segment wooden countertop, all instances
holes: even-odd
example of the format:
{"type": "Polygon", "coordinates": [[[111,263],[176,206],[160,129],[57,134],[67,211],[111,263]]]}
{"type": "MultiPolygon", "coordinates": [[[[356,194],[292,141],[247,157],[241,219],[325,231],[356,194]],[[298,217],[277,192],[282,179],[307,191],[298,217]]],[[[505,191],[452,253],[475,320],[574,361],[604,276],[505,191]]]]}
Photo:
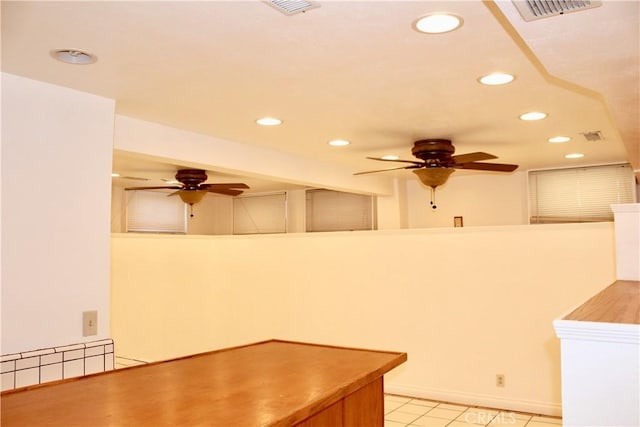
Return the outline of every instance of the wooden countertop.
{"type": "Polygon", "coordinates": [[[640,282],[636,281],[628,281],[618,280],[590,299],[579,307],[563,318],[563,320],[570,320],[600,322],[628,324],[640,324],[640,282]]]}
{"type": "Polygon", "coordinates": [[[20,426],[150,426],[282,426],[294,424],[327,407],[407,360],[406,353],[382,352],[272,340],[259,343],[73,379],[8,391],[1,394],[1,414],[0,423],[3,427],[20,426]]]}

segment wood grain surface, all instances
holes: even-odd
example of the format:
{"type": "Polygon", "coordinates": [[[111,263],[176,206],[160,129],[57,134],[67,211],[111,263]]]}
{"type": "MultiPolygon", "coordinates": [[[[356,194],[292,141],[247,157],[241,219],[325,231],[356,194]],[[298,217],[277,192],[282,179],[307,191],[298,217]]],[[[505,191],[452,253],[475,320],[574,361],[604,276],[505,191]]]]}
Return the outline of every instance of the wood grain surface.
{"type": "Polygon", "coordinates": [[[565,320],[572,320],[629,324],[640,324],[640,282],[636,281],[627,281],[619,280],[609,286],[563,318],[565,320]]]}
{"type": "Polygon", "coordinates": [[[343,413],[345,398],[354,393],[357,405],[369,405],[381,417],[382,375],[405,361],[407,357],[405,353],[364,350],[272,340],[254,344],[78,378],[3,392],[0,398],[2,427],[22,426],[224,426],[289,426],[305,421],[310,427],[325,418],[311,419],[313,415],[321,413],[329,421],[343,413]],[[361,394],[379,392],[379,401],[370,403],[361,394]]]}

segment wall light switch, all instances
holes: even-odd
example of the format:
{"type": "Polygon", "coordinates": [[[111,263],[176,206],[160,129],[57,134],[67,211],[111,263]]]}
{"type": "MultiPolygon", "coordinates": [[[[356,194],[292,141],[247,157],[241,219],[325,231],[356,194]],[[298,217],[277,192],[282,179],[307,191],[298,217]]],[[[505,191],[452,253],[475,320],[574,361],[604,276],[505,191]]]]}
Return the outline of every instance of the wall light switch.
{"type": "Polygon", "coordinates": [[[98,328],[97,317],[97,311],[84,311],[83,314],[83,336],[88,336],[97,335],[98,328]]]}

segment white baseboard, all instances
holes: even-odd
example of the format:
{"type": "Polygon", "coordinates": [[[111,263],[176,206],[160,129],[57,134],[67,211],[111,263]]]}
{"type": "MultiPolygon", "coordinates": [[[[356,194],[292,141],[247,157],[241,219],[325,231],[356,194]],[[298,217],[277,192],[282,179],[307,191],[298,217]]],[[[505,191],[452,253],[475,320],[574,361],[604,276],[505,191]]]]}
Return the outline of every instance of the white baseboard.
{"type": "Polygon", "coordinates": [[[562,412],[561,404],[547,402],[517,399],[499,396],[470,393],[452,390],[434,389],[390,382],[385,382],[384,389],[385,393],[395,394],[412,397],[467,405],[492,408],[506,410],[554,416],[561,416],[562,412]]]}

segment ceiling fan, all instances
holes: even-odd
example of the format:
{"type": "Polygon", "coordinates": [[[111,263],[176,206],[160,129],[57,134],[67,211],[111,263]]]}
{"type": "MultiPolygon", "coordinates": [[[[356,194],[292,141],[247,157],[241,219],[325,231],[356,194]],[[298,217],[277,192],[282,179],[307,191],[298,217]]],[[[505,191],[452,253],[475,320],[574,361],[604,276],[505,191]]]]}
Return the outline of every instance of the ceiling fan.
{"type": "Polygon", "coordinates": [[[412,154],[422,161],[406,160],[396,160],[372,157],[366,157],[369,159],[381,161],[406,163],[410,165],[393,168],[361,172],[354,174],[358,175],[403,169],[411,169],[420,178],[421,182],[432,189],[432,196],[431,205],[435,210],[435,191],[436,187],[444,184],[455,169],[464,169],[503,172],[513,172],[519,165],[495,163],[482,163],[481,161],[494,159],[498,157],[481,151],[458,155],[453,155],[455,148],[449,139],[425,139],[414,142],[412,154]]]}
{"type": "Polygon", "coordinates": [[[195,169],[182,169],[177,171],[175,178],[181,185],[158,186],[148,187],[129,187],[124,190],[142,190],[165,189],[173,189],[178,190],[168,195],[179,195],[183,202],[192,206],[202,200],[205,194],[210,193],[214,193],[232,196],[236,196],[243,193],[243,189],[247,189],[250,187],[243,183],[204,183],[208,178],[205,170],[195,169]]]}

